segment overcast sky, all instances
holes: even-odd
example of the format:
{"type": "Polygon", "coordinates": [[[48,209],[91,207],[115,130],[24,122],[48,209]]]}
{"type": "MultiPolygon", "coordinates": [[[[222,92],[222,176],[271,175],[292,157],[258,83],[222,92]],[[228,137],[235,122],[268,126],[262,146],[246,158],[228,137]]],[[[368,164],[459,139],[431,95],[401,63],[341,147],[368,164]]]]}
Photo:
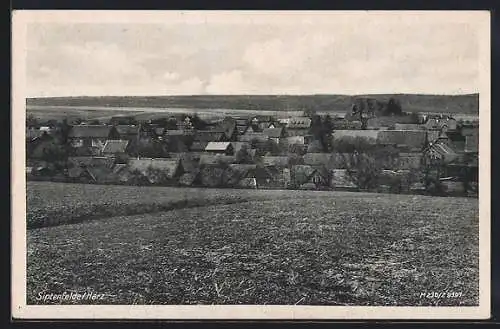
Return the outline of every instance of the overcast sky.
{"type": "Polygon", "coordinates": [[[327,15],[297,14],[293,17],[268,14],[265,18],[233,13],[226,19],[204,19],[193,21],[174,19],[140,24],[136,22],[76,23],[29,23],[27,30],[27,96],[126,95],[250,94],[319,94],[414,93],[445,94],[473,93],[478,91],[478,32],[474,25],[444,20],[438,15],[395,15],[369,14],[361,13],[354,15],[327,15]]]}

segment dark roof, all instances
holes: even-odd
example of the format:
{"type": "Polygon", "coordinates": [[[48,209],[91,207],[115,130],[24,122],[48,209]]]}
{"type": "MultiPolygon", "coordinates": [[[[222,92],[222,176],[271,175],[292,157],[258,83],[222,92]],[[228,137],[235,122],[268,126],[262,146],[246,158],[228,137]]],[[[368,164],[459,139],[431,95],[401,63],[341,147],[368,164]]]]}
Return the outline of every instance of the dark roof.
{"type": "Polygon", "coordinates": [[[423,130],[381,130],[379,132],[377,142],[383,144],[388,144],[405,145],[409,147],[417,148],[421,148],[424,146],[427,136],[427,132],[423,130]]]}
{"type": "Polygon", "coordinates": [[[125,153],[127,147],[130,141],[126,140],[107,140],[103,148],[102,152],[105,153],[125,153]]]}
{"type": "Polygon", "coordinates": [[[204,154],[200,156],[199,164],[202,165],[215,165],[221,162],[229,164],[234,162],[236,157],[232,156],[228,156],[220,154],[204,154]]]}
{"type": "Polygon", "coordinates": [[[235,152],[235,153],[237,152],[245,146],[246,146],[248,151],[249,149],[250,151],[251,147],[250,143],[246,142],[231,142],[232,145],[235,152]]]}
{"type": "MultiPolygon", "coordinates": [[[[194,134],[192,131],[188,130],[164,130],[163,134],[166,136],[185,136],[194,134]]],[[[156,129],[158,129],[157,127],[156,129]]]]}
{"type": "Polygon", "coordinates": [[[260,141],[264,141],[268,140],[268,137],[262,133],[258,132],[251,132],[247,130],[247,132],[243,135],[239,136],[239,141],[244,142],[250,142],[254,139],[256,139],[260,141]]]}
{"type": "Polygon", "coordinates": [[[262,156],[262,161],[265,166],[273,166],[286,167],[288,164],[288,157],[286,156],[264,156],[263,158],[262,156]]]}
{"type": "Polygon", "coordinates": [[[237,128],[235,127],[237,126],[236,121],[234,118],[229,117],[225,117],[223,121],[217,126],[217,130],[223,131],[226,137],[226,138],[230,138],[234,133],[234,132],[237,128]]]}
{"type": "Polygon", "coordinates": [[[208,143],[209,142],[203,141],[197,141],[193,142],[190,148],[191,151],[196,151],[200,152],[204,151],[208,143]]]}
{"type": "Polygon", "coordinates": [[[279,138],[283,136],[283,133],[284,131],[282,127],[277,127],[279,128],[265,128],[262,133],[270,138],[279,138]]]}
{"type": "Polygon", "coordinates": [[[98,125],[78,125],[74,126],[70,129],[68,137],[73,138],[108,138],[112,130],[112,126],[98,125]]]}
{"type": "Polygon", "coordinates": [[[235,118],[236,124],[239,125],[248,125],[249,123],[249,119],[247,118],[235,118]]]}
{"type": "Polygon", "coordinates": [[[291,169],[291,174],[293,178],[294,182],[300,185],[309,182],[310,178],[314,173],[316,170],[312,166],[306,165],[293,165],[291,169]]]}
{"type": "Polygon", "coordinates": [[[115,127],[117,131],[120,135],[137,135],[137,134],[139,130],[139,126],[135,125],[117,125],[115,127]]]}
{"type": "Polygon", "coordinates": [[[222,141],[226,135],[222,132],[218,131],[205,130],[205,131],[200,130],[195,133],[194,140],[197,141],[206,142],[215,141],[215,142],[222,141]]]}

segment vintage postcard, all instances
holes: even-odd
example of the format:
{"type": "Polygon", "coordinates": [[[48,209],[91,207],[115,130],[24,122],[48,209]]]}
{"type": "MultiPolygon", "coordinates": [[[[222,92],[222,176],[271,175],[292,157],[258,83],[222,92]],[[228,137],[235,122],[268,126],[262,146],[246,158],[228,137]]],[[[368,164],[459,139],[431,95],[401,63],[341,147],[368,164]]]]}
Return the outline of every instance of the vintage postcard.
{"type": "Polygon", "coordinates": [[[12,316],[19,319],[484,319],[490,316],[490,17],[487,11],[17,11],[13,12],[12,202],[12,316]]]}

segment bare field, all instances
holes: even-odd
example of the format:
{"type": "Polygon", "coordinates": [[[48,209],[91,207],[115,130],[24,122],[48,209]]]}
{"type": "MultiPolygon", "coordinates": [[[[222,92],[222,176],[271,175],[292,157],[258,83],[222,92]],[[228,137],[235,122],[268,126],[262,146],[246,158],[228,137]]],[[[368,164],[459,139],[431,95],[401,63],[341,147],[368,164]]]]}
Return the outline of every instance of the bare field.
{"type": "Polygon", "coordinates": [[[340,192],[186,189],[146,187],[121,187],[47,183],[38,183],[28,185],[28,211],[96,202],[107,203],[119,200],[130,202],[146,199],[156,202],[193,195],[212,198],[205,206],[129,216],[106,217],[82,223],[28,230],[27,304],[38,304],[38,293],[86,292],[105,293],[103,300],[86,303],[113,304],[273,304],[340,305],[478,305],[478,204],[476,199],[394,195],[340,192]],[[425,298],[420,294],[434,292],[461,293],[459,298],[425,298]],[[217,202],[227,196],[245,198],[244,202],[226,204],[217,202]]]}

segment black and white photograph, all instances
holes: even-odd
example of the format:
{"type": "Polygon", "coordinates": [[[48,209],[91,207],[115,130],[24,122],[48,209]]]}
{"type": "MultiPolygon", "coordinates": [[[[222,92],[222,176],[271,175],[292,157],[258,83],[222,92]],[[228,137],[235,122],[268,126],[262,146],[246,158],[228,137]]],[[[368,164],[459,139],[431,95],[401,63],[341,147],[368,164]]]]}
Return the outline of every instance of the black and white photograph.
{"type": "Polygon", "coordinates": [[[489,207],[490,133],[490,17],[488,11],[142,11],[16,11],[13,16],[13,221],[13,313],[25,318],[130,318],[233,319],[488,318],[490,297],[489,207]]]}

